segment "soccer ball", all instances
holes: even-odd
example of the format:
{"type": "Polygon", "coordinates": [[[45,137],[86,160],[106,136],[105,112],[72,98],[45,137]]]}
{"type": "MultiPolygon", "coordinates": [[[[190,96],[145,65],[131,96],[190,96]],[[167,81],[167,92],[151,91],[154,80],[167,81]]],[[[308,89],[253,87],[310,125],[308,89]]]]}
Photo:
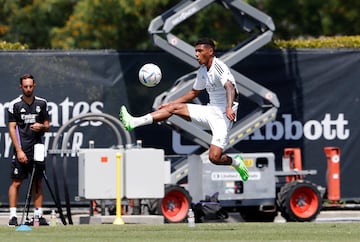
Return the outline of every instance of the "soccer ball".
{"type": "Polygon", "coordinates": [[[139,71],[139,79],[142,84],[148,87],[153,87],[160,83],[161,78],[162,80],[162,75],[161,70],[158,66],[152,63],[149,63],[142,66],[139,71]]]}

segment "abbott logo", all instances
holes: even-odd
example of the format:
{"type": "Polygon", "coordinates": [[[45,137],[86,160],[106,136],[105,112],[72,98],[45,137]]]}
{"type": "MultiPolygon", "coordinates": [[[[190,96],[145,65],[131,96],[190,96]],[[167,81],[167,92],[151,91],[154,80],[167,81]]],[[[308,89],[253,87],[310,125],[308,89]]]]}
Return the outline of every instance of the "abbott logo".
{"type": "MultiPolygon", "coordinates": [[[[323,119],[319,121],[317,120],[310,120],[304,123],[293,119],[291,114],[283,114],[280,119],[266,124],[263,128],[255,130],[253,134],[243,140],[259,141],[270,140],[299,140],[305,137],[307,140],[317,140],[323,138],[327,140],[333,140],[337,139],[342,140],[347,140],[350,136],[350,130],[346,127],[349,125],[349,121],[344,119],[344,113],[339,113],[336,119],[333,119],[329,113],[326,113],[323,119]]],[[[181,135],[174,131],[173,130],[172,143],[172,149],[178,154],[190,154],[199,148],[199,145],[187,145],[181,144],[181,135]]]]}
{"type": "Polygon", "coordinates": [[[303,136],[307,139],[312,140],[317,140],[321,138],[328,140],[335,140],[333,139],[345,140],[349,138],[350,134],[350,130],[345,127],[350,123],[344,119],[344,113],[339,113],[337,119],[332,119],[331,114],[327,113],[321,121],[315,120],[309,120],[303,124],[299,121],[293,119],[291,114],[282,114],[283,122],[278,121],[274,121],[265,125],[265,130],[256,130],[253,135],[250,136],[250,140],[278,140],[282,139],[291,140],[300,140],[303,136]]]}

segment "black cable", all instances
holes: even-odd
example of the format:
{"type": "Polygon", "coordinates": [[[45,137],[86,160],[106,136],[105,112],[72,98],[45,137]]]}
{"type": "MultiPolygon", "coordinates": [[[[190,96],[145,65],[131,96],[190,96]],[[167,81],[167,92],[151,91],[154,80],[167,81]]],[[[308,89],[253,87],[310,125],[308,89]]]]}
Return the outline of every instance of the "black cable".
{"type": "Polygon", "coordinates": [[[66,174],[67,168],[67,156],[64,156],[63,161],[63,178],[64,176],[63,183],[66,207],[67,216],[69,223],[69,224],[73,224],[72,217],[71,208],[69,192],[68,187],[68,182],[66,174]]]}
{"type": "Polygon", "coordinates": [[[57,179],[56,160],[56,156],[57,155],[53,154],[52,164],[53,172],[53,179],[55,192],[55,196],[57,207],[59,214],[61,220],[64,225],[68,224],[67,223],[63,214],[61,204],[59,192],[58,180],[57,179]]]}

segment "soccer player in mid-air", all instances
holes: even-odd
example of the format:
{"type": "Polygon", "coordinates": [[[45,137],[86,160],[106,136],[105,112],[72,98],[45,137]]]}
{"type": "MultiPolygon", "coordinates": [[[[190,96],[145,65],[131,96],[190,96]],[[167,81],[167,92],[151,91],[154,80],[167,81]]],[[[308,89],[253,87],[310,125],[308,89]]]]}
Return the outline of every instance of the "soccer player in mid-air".
{"type": "Polygon", "coordinates": [[[233,158],[223,153],[223,149],[228,143],[229,130],[231,129],[233,123],[236,119],[238,106],[236,100],[238,93],[234,78],[226,64],[219,59],[214,55],[215,47],[214,41],[208,38],[204,38],[198,40],[195,44],[195,55],[200,65],[197,74],[196,79],[191,90],[175,100],[160,105],[157,110],[140,117],[134,117],[129,114],[125,106],[122,106],[120,110],[120,118],[126,130],[130,131],[137,127],[146,125],[166,120],[172,115],[176,115],[188,121],[193,122],[207,129],[211,129],[212,137],[209,153],[209,160],[216,165],[230,165],[234,167],[240,175],[243,181],[247,181],[248,177],[248,170],[241,156],[237,155],[233,158]],[[203,105],[187,103],[197,97],[203,89],[206,89],[209,95],[209,104],[203,105]]]}

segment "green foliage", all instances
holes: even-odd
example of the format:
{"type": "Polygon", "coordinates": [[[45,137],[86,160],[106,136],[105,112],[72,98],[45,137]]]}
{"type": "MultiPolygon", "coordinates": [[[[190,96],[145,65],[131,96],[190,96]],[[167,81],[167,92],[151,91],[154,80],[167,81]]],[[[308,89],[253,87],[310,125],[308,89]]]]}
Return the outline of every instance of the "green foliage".
{"type": "Polygon", "coordinates": [[[0,41],[0,50],[23,50],[28,49],[28,46],[26,44],[24,45],[18,42],[14,43],[10,43],[5,41],[0,41]]]}
{"type": "MultiPolygon", "coordinates": [[[[147,29],[152,19],[168,10],[180,1],[167,0],[31,0],[0,0],[0,38],[8,42],[16,42],[25,43],[32,49],[102,49],[137,50],[152,49],[156,48],[151,42],[147,29]]],[[[275,46],[279,44],[301,46],[308,48],[317,48],[326,46],[343,47],[358,47],[357,38],[351,39],[345,44],[338,40],[329,45],[319,36],[350,36],[360,34],[360,18],[358,18],[358,9],[360,9],[360,1],[322,0],[300,1],[266,0],[244,0],[250,4],[271,16],[275,24],[274,39],[292,40],[288,42],[275,41],[275,46]],[[316,43],[310,39],[320,38],[316,43]]],[[[215,39],[219,49],[228,49],[244,40],[246,35],[239,25],[230,11],[219,4],[211,4],[204,9],[174,28],[172,33],[192,44],[198,37],[209,36],[215,39]]]]}
{"type": "Polygon", "coordinates": [[[360,36],[336,36],[334,37],[323,37],[315,39],[305,39],[283,40],[274,40],[274,45],[272,46],[279,48],[360,48],[360,36]]]}
{"type": "Polygon", "coordinates": [[[98,0],[90,1],[82,0],[77,3],[74,9],[73,15],[68,20],[65,26],[53,29],[51,34],[52,38],[52,47],[57,48],[72,49],[76,48],[97,49],[139,49],[145,46],[149,46],[151,43],[147,30],[149,24],[152,19],[159,14],[159,9],[167,5],[170,0],[149,0],[145,1],[137,0],[112,0],[102,1],[98,0]]]}
{"type": "Polygon", "coordinates": [[[2,35],[0,35],[4,40],[15,42],[27,43],[32,48],[51,48],[50,43],[50,30],[57,26],[62,26],[72,12],[72,8],[75,1],[51,0],[29,0],[25,1],[23,0],[5,1],[5,0],[0,3],[2,6],[6,17],[2,24],[4,30],[2,35]]]}
{"type": "Polygon", "coordinates": [[[273,0],[248,0],[247,2],[255,7],[259,8],[272,17],[276,27],[275,36],[280,39],[286,39],[310,36],[314,37],[342,35],[357,35],[360,31],[360,18],[358,18],[358,12],[360,8],[360,1],[325,0],[315,0],[307,1],[301,0],[295,1],[273,0]]]}

